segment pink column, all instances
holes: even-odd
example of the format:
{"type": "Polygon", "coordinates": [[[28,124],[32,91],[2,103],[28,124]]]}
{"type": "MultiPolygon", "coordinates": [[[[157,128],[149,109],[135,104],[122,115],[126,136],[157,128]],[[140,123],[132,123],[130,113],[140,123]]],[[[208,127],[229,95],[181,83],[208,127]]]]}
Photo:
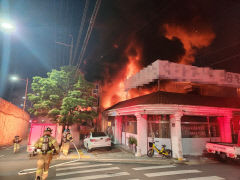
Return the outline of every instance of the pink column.
{"type": "Polygon", "coordinates": [[[122,137],[122,116],[116,116],[115,119],[115,130],[114,134],[115,138],[115,144],[121,144],[122,140],[121,141],[122,137]]]}
{"type": "Polygon", "coordinates": [[[63,129],[62,125],[57,124],[57,128],[56,139],[59,144],[61,143],[62,135],[62,129],[63,129]]]}
{"type": "Polygon", "coordinates": [[[220,130],[221,142],[231,143],[232,141],[232,137],[231,128],[230,121],[232,117],[229,114],[228,116],[220,117],[218,117],[219,128],[220,130]]]}
{"type": "Polygon", "coordinates": [[[148,147],[147,140],[147,115],[145,114],[142,115],[138,113],[134,115],[137,117],[137,151],[135,155],[136,156],[141,156],[147,154],[147,145],[148,147]]]}

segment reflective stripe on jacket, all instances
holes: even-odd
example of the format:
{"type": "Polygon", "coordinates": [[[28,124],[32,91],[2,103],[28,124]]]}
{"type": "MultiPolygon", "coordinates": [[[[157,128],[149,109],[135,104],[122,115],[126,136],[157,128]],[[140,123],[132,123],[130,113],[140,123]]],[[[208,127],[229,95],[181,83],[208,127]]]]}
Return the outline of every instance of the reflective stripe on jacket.
{"type": "MultiPolygon", "coordinates": [[[[49,138],[49,146],[50,150],[46,152],[49,154],[54,152],[54,148],[58,153],[59,151],[59,146],[55,138],[51,136],[47,137],[49,138]]],[[[39,140],[35,143],[34,147],[37,149],[42,149],[43,140],[44,138],[43,137],[39,138],[39,140]]],[[[40,154],[42,153],[41,151],[40,154]]]]}

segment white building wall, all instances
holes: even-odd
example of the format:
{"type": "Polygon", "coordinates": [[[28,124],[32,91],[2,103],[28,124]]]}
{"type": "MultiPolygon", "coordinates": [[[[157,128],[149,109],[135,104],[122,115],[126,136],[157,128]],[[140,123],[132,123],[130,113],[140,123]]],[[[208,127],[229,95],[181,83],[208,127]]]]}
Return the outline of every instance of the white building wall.
{"type": "Polygon", "coordinates": [[[183,155],[191,155],[195,156],[202,155],[204,150],[206,149],[206,142],[209,142],[211,140],[213,142],[220,142],[220,137],[217,137],[213,138],[182,138],[183,155]]]}
{"type": "Polygon", "coordinates": [[[136,114],[137,120],[137,151],[136,156],[140,156],[144,154],[147,154],[147,148],[148,146],[147,141],[148,143],[147,136],[147,115],[136,114]]]}
{"type": "Polygon", "coordinates": [[[176,158],[180,160],[183,158],[182,140],[181,129],[181,117],[183,116],[182,112],[176,112],[176,113],[170,116],[171,132],[171,136],[172,150],[172,154],[173,158],[176,158]]]}

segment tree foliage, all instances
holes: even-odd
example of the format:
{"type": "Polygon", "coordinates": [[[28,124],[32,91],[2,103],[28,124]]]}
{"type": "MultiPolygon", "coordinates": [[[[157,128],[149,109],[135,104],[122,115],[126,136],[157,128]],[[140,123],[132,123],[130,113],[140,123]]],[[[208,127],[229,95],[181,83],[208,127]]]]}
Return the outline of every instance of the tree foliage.
{"type": "Polygon", "coordinates": [[[83,120],[93,120],[98,114],[92,109],[96,104],[96,98],[92,96],[92,90],[94,86],[90,83],[85,80],[80,72],[76,71],[76,68],[72,66],[65,66],[57,70],[53,69],[52,71],[47,73],[47,77],[41,77],[37,76],[33,77],[33,81],[31,85],[32,91],[34,93],[28,93],[28,99],[32,102],[32,106],[28,111],[36,116],[46,116],[50,117],[54,120],[61,124],[66,125],[70,125],[76,122],[80,122],[83,120]]]}

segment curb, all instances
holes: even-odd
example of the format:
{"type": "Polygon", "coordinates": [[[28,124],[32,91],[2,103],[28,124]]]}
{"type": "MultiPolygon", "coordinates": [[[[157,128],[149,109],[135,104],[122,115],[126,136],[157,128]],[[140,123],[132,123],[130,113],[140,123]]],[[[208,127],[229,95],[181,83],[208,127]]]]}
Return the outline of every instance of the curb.
{"type": "MultiPolygon", "coordinates": [[[[146,164],[173,164],[175,163],[171,160],[168,161],[158,160],[159,161],[155,160],[139,159],[118,159],[102,158],[80,158],[79,162],[80,161],[84,161],[99,162],[109,162],[122,163],[126,163],[133,164],[131,163],[146,164]]],[[[55,160],[73,160],[78,158],[74,158],[68,157],[70,158],[59,158],[55,160]]]]}
{"type": "MultiPolygon", "coordinates": [[[[193,160],[185,159],[181,160],[173,159],[166,159],[168,160],[162,159],[143,159],[125,158],[105,158],[85,156],[81,156],[79,161],[83,161],[100,162],[106,162],[123,163],[127,163],[132,164],[130,163],[147,164],[177,164],[194,165],[208,163],[218,163],[215,161],[207,159],[193,160]]],[[[76,155],[73,156],[62,157],[55,159],[58,160],[71,160],[78,159],[78,156],[76,155]]]]}

